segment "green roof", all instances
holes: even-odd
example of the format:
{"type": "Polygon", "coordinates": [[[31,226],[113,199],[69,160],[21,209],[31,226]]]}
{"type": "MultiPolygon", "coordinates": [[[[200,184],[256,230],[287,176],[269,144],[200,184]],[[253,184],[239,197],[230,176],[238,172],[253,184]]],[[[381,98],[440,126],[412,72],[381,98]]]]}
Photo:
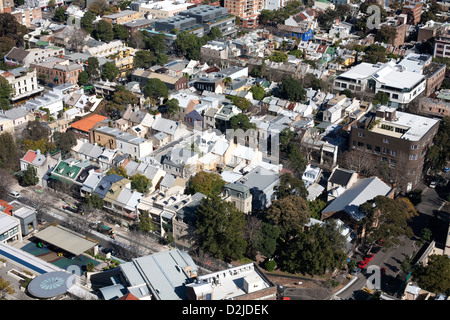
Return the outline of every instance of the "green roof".
{"type": "Polygon", "coordinates": [[[49,42],[47,41],[42,41],[40,40],[36,42],[36,45],[39,46],[48,46],[49,44],[49,42]]]}
{"type": "Polygon", "coordinates": [[[51,173],[51,177],[56,180],[63,180],[68,181],[66,180],[73,181],[77,177],[82,168],[78,166],[73,164],[71,165],[68,163],[64,161],[60,161],[53,171],[51,173]]]}
{"type": "Polygon", "coordinates": [[[329,47],[326,49],[325,53],[330,54],[334,54],[336,52],[336,48],[331,46],[327,46],[329,47]]]}

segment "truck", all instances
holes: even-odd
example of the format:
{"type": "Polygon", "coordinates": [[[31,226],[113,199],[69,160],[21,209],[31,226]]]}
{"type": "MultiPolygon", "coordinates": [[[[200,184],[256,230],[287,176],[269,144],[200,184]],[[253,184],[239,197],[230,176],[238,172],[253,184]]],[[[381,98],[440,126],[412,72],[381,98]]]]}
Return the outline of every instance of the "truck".
{"type": "Polygon", "coordinates": [[[115,237],[114,233],[114,229],[104,224],[100,224],[97,229],[98,231],[102,233],[107,234],[112,238],[114,239],[115,237]]]}

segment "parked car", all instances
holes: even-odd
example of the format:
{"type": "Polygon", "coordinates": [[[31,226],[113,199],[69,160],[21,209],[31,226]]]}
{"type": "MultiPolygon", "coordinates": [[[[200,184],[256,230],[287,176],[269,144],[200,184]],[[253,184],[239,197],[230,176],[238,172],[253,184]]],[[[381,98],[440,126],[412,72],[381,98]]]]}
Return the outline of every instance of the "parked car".
{"type": "Polygon", "coordinates": [[[69,211],[73,213],[78,213],[78,210],[75,208],[68,206],[63,206],[63,209],[69,211]]]}
{"type": "Polygon", "coordinates": [[[446,173],[450,171],[450,167],[445,167],[443,171],[446,173]]]}
{"type": "Polygon", "coordinates": [[[435,188],[437,185],[438,181],[437,179],[433,179],[433,181],[432,179],[429,185],[430,188],[435,188]]]}
{"type": "Polygon", "coordinates": [[[366,266],[367,268],[367,266],[369,262],[365,260],[363,260],[359,262],[357,266],[359,267],[357,268],[364,269],[366,266]]]}
{"type": "Polygon", "coordinates": [[[374,254],[369,254],[364,257],[364,261],[370,262],[374,257],[374,254]]]}
{"type": "Polygon", "coordinates": [[[360,268],[356,268],[352,270],[351,275],[353,276],[357,276],[361,271],[361,269],[360,268]]]}
{"type": "Polygon", "coordinates": [[[8,192],[9,196],[10,196],[17,199],[17,198],[21,197],[20,193],[14,190],[11,190],[8,192]]]}

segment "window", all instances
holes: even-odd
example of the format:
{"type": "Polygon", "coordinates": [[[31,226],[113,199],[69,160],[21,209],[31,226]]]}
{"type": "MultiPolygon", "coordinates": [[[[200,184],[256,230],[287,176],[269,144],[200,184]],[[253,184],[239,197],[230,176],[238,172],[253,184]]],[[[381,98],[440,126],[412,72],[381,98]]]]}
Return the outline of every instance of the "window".
{"type": "Polygon", "coordinates": [[[418,155],[417,154],[415,155],[411,155],[409,156],[409,160],[417,160],[418,159],[418,155]]]}
{"type": "Polygon", "coordinates": [[[413,150],[417,150],[419,147],[419,145],[411,145],[411,149],[413,150]]]}
{"type": "Polygon", "coordinates": [[[389,139],[383,139],[383,143],[388,144],[389,144],[389,139]]]}
{"type": "Polygon", "coordinates": [[[397,151],[395,150],[391,150],[391,154],[390,152],[391,156],[395,156],[394,157],[397,155],[397,151]]]}
{"type": "Polygon", "coordinates": [[[360,137],[364,138],[365,136],[365,134],[361,132],[359,132],[358,135],[358,137],[360,137]]]}

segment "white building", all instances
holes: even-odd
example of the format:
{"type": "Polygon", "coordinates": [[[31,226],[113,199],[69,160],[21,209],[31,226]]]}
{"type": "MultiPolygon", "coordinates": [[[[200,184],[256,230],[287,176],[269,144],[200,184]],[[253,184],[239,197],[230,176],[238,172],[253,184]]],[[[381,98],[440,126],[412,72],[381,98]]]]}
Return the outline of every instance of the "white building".
{"type": "Polygon", "coordinates": [[[4,77],[9,83],[15,92],[9,101],[14,102],[25,98],[43,91],[45,89],[37,84],[37,73],[35,69],[31,69],[23,67],[19,67],[8,71],[0,71],[0,76],[4,77]]]}
{"type": "Polygon", "coordinates": [[[4,243],[11,242],[17,240],[20,242],[22,241],[22,235],[20,225],[20,220],[5,213],[1,212],[0,213],[0,242],[4,243]]]}
{"type": "Polygon", "coordinates": [[[129,154],[131,156],[137,159],[147,156],[153,151],[153,145],[151,140],[148,140],[128,133],[124,133],[116,138],[116,145],[117,149],[123,153],[129,154]]]}
{"type": "Polygon", "coordinates": [[[408,71],[405,66],[398,64],[392,61],[383,64],[379,63],[375,64],[365,63],[364,62],[356,66],[336,77],[334,81],[334,89],[337,91],[348,89],[354,92],[362,92],[368,89],[375,93],[382,92],[386,93],[390,99],[389,106],[396,108],[402,108],[412,101],[426,89],[426,77],[420,73],[412,71],[408,71]]]}

